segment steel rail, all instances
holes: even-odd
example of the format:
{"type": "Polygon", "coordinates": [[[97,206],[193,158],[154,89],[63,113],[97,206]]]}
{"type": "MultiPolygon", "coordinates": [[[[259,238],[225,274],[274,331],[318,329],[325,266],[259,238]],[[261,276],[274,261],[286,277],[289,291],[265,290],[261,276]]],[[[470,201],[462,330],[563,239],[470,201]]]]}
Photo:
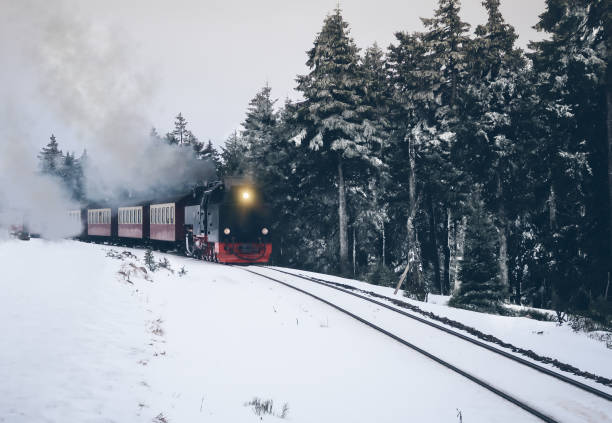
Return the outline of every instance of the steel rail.
{"type": "MultiPolygon", "coordinates": [[[[469,342],[536,370],[547,375],[555,378],[597,396],[612,402],[612,395],[593,387],[559,373],[551,370],[510,353],[448,328],[420,317],[396,308],[384,303],[333,285],[333,282],[307,276],[300,275],[270,267],[264,267],[264,268],[306,280],[346,293],[388,309],[400,314],[469,342]]],[[[397,300],[381,295],[384,298],[390,301],[397,301],[397,300]]]]}
{"type": "Polygon", "coordinates": [[[498,396],[510,402],[543,421],[549,423],[560,423],[559,421],[536,409],[526,403],[499,389],[479,378],[465,371],[394,334],[355,314],[333,303],[307,291],[285,282],[267,275],[265,275],[243,267],[237,267],[237,268],[258,276],[278,283],[309,296],[347,315],[377,331],[408,347],[447,368],[461,375],[498,396]]]}

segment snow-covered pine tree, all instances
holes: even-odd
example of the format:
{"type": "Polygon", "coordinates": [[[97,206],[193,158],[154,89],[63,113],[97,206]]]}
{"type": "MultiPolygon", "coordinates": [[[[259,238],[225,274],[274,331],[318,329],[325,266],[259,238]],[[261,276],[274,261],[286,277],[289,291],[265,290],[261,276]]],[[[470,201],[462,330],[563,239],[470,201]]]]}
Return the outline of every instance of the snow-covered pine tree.
{"type": "Polygon", "coordinates": [[[473,180],[483,186],[483,198],[489,210],[494,214],[499,240],[498,268],[502,285],[509,286],[508,249],[510,224],[524,208],[521,201],[528,195],[522,189],[529,191],[529,184],[524,179],[529,170],[523,168],[530,162],[525,156],[536,147],[529,142],[533,139],[520,132],[524,130],[516,120],[524,104],[521,100],[527,80],[522,52],[514,47],[517,36],[513,27],[505,22],[499,8],[500,0],[483,0],[488,16],[487,23],[476,28],[476,38],[471,42],[469,50],[469,68],[471,77],[466,96],[467,123],[465,132],[460,134],[458,147],[461,151],[463,169],[472,176],[473,180]]]}
{"type": "Polygon", "coordinates": [[[246,161],[247,147],[243,140],[235,130],[225,142],[224,146],[221,149],[221,154],[222,164],[220,168],[220,176],[243,175],[246,171],[246,161]]]}
{"type": "Polygon", "coordinates": [[[547,273],[552,285],[554,306],[563,310],[568,308],[585,309],[592,298],[604,293],[611,264],[610,255],[610,230],[609,213],[602,205],[602,198],[608,198],[608,172],[606,136],[608,125],[606,107],[611,85],[606,84],[610,51],[609,42],[609,7],[601,1],[578,0],[547,1],[545,11],[536,27],[551,34],[545,40],[531,44],[535,84],[540,102],[536,111],[542,122],[541,139],[537,154],[544,167],[541,177],[548,192],[543,205],[548,212],[547,227],[543,232],[543,242],[547,257],[547,273]]]}
{"type": "Polygon", "coordinates": [[[267,167],[266,162],[271,149],[275,140],[277,121],[277,117],[274,107],[276,100],[272,100],[271,95],[271,88],[267,83],[261,90],[257,92],[254,98],[250,101],[245,120],[242,124],[243,128],[241,136],[247,148],[247,159],[246,163],[250,173],[257,178],[259,172],[267,167]]]}
{"type": "Polygon", "coordinates": [[[496,251],[497,247],[496,242],[497,238],[496,229],[481,200],[476,195],[472,202],[472,209],[468,217],[465,245],[465,254],[461,266],[459,278],[462,282],[460,288],[450,299],[449,305],[457,307],[490,312],[501,312],[501,304],[505,296],[505,288],[502,284],[498,275],[496,251]]]}
{"type": "Polygon", "coordinates": [[[71,152],[67,152],[63,158],[57,174],[61,179],[65,187],[75,200],[82,200],[84,195],[83,188],[83,172],[79,162],[71,152]]]}
{"type": "Polygon", "coordinates": [[[53,175],[57,175],[62,159],[62,151],[60,150],[55,135],[51,134],[49,143],[44,147],[42,149],[38,156],[40,165],[40,169],[42,173],[53,175]]]}
{"type": "Polygon", "coordinates": [[[384,53],[376,44],[366,49],[361,63],[365,85],[365,102],[370,106],[369,113],[365,116],[364,124],[367,128],[365,136],[369,143],[372,157],[379,160],[379,165],[366,168],[369,172],[364,172],[353,190],[357,194],[353,206],[355,218],[353,225],[359,223],[362,235],[366,242],[361,243],[368,257],[378,257],[375,263],[365,262],[366,266],[376,265],[378,273],[382,272],[393,273],[386,270],[386,238],[385,225],[389,222],[388,209],[388,186],[391,182],[387,163],[391,152],[389,115],[391,92],[391,85],[389,81],[389,75],[385,67],[386,63],[384,53]]]}
{"type": "Polygon", "coordinates": [[[218,174],[221,166],[221,159],[219,153],[212,143],[209,139],[206,145],[200,143],[202,146],[198,153],[198,156],[200,159],[209,160],[213,163],[218,174]]]}
{"type": "Polygon", "coordinates": [[[328,177],[335,174],[337,190],[339,253],[339,265],[341,272],[345,273],[348,269],[348,220],[346,186],[346,180],[349,172],[359,172],[371,163],[371,151],[367,140],[364,119],[369,106],[364,103],[363,80],[359,64],[358,49],[349,34],[348,25],[343,19],[339,8],[332,14],[327,16],[322,29],[315,39],[314,46],[308,53],[307,65],[310,69],[310,73],[298,77],[298,90],[302,92],[305,99],[299,106],[299,118],[304,128],[297,140],[303,145],[315,152],[320,158],[320,170],[327,173],[328,177]]]}

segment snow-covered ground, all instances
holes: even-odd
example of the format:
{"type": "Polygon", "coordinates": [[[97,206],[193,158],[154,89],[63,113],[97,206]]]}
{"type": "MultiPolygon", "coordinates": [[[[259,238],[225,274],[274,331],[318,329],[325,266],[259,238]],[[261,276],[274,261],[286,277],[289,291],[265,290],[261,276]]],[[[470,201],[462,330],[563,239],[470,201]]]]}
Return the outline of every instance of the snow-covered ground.
{"type": "MultiPolygon", "coordinates": [[[[464,422],[518,422],[537,421],[517,407],[337,311],[309,297],[240,269],[155,253],[156,259],[167,257],[175,273],[163,269],[153,273],[141,271],[143,251],[66,241],[56,242],[33,240],[0,242],[0,422],[188,422],[203,421],[236,422],[261,421],[252,406],[244,405],[255,398],[273,401],[274,416],[262,415],[263,421],[318,422],[395,422],[400,421],[459,422],[459,410],[464,422]],[[119,258],[107,257],[110,250],[132,252],[119,258]],[[285,419],[279,417],[286,403],[288,408],[285,419]],[[183,266],[187,273],[179,277],[178,270],[183,266]]],[[[612,407],[583,416],[571,401],[562,406],[566,421],[606,421],[612,413],[612,407]]]]}
{"type": "Polygon", "coordinates": [[[404,301],[417,306],[424,310],[462,323],[494,336],[506,342],[525,349],[529,349],[540,355],[550,357],[574,366],[582,370],[590,372],[612,379],[612,349],[607,348],[606,342],[595,339],[585,332],[576,332],[567,324],[560,326],[554,322],[539,321],[524,317],[512,317],[487,314],[449,307],[446,304],[448,297],[436,295],[430,295],[427,303],[412,300],[404,296],[401,290],[394,296],[394,288],[373,285],[365,282],[305,271],[279,268],[284,271],[305,275],[353,286],[357,288],[404,301]]]}

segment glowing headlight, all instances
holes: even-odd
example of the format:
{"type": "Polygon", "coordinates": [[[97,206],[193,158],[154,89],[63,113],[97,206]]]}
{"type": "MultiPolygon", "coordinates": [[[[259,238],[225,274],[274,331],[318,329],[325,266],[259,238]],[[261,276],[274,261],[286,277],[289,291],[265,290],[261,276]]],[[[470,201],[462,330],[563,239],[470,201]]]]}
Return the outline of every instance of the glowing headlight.
{"type": "Polygon", "coordinates": [[[223,232],[224,232],[225,235],[229,235],[230,234],[230,230],[229,228],[225,228],[223,232]]]}
{"type": "Polygon", "coordinates": [[[261,231],[261,232],[263,235],[267,235],[269,232],[269,230],[268,229],[264,227],[261,231]]]}
{"type": "Polygon", "coordinates": [[[245,200],[249,200],[250,196],[250,193],[248,191],[244,191],[242,194],[242,199],[245,200]]]}

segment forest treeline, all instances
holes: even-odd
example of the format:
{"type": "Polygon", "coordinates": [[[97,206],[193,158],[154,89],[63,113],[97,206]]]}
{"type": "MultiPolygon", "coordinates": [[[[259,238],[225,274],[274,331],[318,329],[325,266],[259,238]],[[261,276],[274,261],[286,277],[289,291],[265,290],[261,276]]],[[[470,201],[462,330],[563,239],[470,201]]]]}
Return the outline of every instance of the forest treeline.
{"type": "Polygon", "coordinates": [[[607,305],[611,259],[609,153],[610,73],[608,67],[611,26],[608,1],[549,0],[536,28],[547,33],[543,41],[530,43],[530,53],[516,47],[517,33],[502,17],[499,0],[484,0],[488,20],[470,33],[470,26],[461,20],[459,0],[440,0],[432,18],[422,19],[425,31],[413,33],[397,32],[395,41],[385,51],[376,45],[360,50],[350,36],[349,26],[338,9],[327,17],[305,59],[310,72],[295,79],[304,100],[277,105],[266,85],[251,100],[241,132],[229,137],[222,152],[224,174],[250,174],[265,190],[276,216],[275,260],[280,264],[321,271],[363,276],[374,282],[395,285],[401,277],[410,295],[421,298],[428,292],[454,295],[455,305],[490,309],[503,301],[564,310],[583,310],[607,305]]]}
{"type": "MultiPolygon", "coordinates": [[[[365,278],[375,283],[395,286],[400,280],[410,296],[423,299],[428,293],[452,295],[452,305],[498,311],[501,301],[582,313],[587,309],[610,317],[610,273],[612,262],[612,170],[611,133],[612,95],[610,91],[610,16],[608,0],[548,0],[536,28],[546,33],[543,41],[531,42],[527,53],[516,46],[517,34],[500,13],[500,0],[483,0],[489,19],[473,31],[459,18],[460,0],[439,0],[432,17],[423,19],[424,32],[397,32],[393,43],[384,50],[375,44],[363,50],[357,47],[339,8],[327,16],[306,57],[308,73],[296,76],[297,89],[304,99],[277,104],[266,84],[250,102],[241,130],[228,137],[219,157],[212,145],[195,147],[215,160],[220,175],[248,175],[261,186],[274,213],[274,260],[276,264],[365,278]]],[[[193,134],[182,132],[178,129],[159,139],[182,144],[193,134]]]]}

